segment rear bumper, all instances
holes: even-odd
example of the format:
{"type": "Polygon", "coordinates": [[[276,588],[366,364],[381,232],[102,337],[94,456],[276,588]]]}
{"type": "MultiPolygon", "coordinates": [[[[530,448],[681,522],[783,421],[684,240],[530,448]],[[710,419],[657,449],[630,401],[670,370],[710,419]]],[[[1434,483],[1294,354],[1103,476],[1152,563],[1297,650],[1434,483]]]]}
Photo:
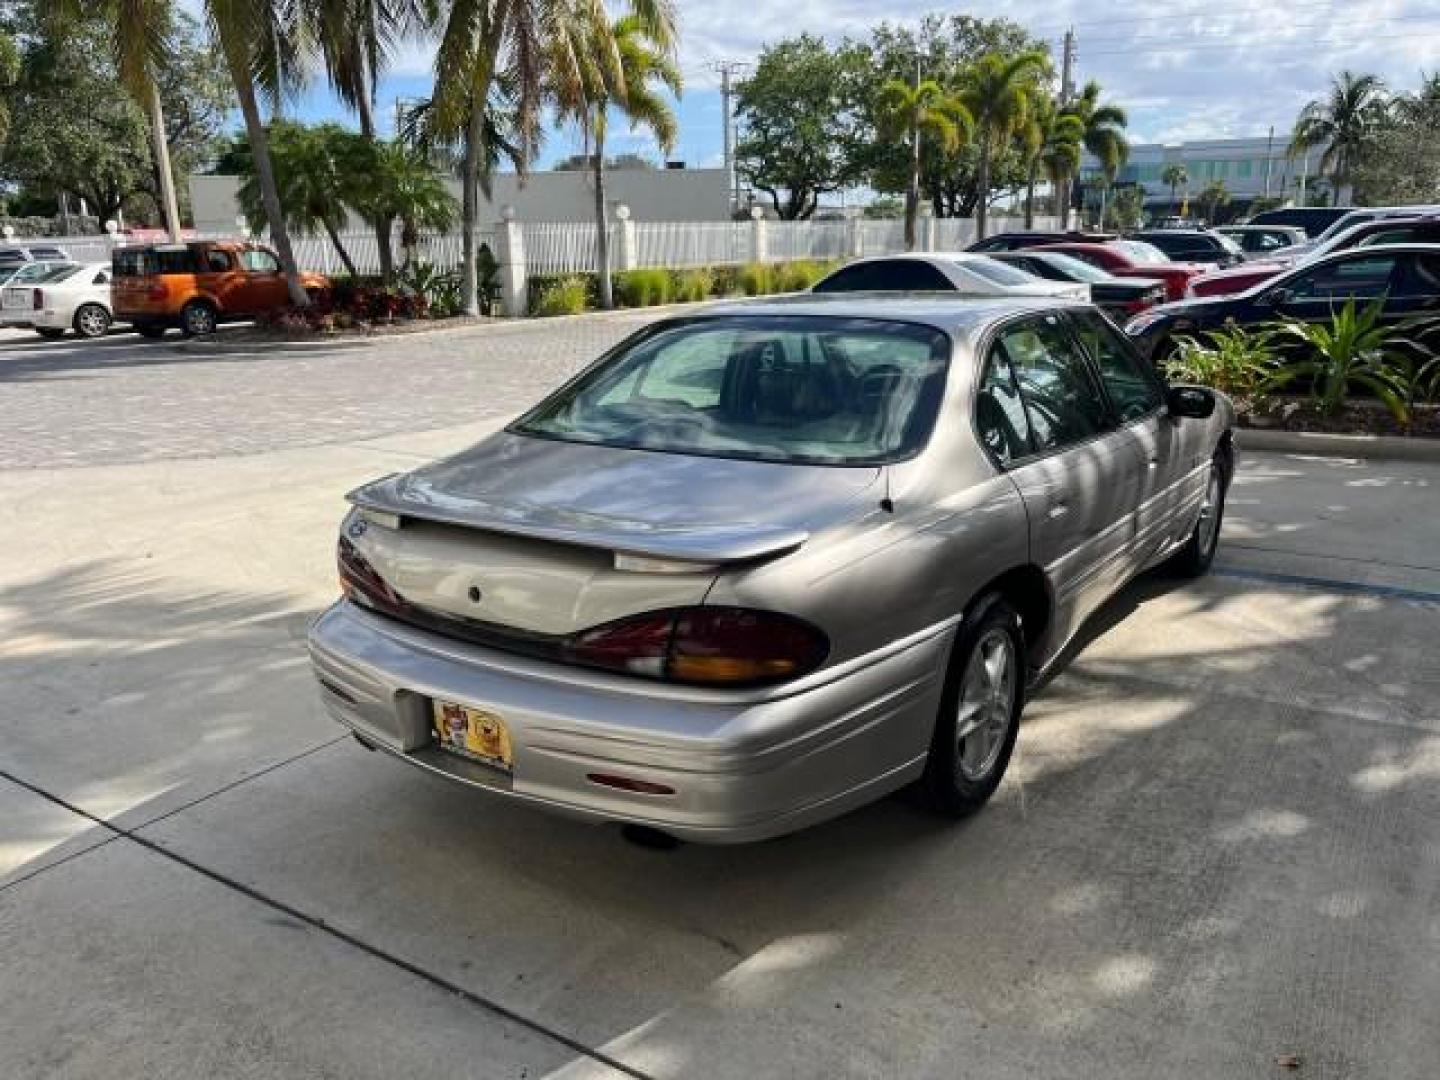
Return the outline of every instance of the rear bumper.
{"type": "Polygon", "coordinates": [[[310,656],[330,715],[372,744],[416,766],[497,795],[577,817],[648,825],[688,840],[729,843],[756,840],[800,829],[872,800],[919,777],[936,715],[951,632],[943,627],[790,687],[766,692],[727,692],[680,688],[517,657],[412,629],[342,601],[317,618],[309,633],[310,656]],[[514,749],[513,775],[440,750],[431,737],[430,702],[436,698],[488,709],[506,720],[514,749]],[[597,784],[587,776],[597,772],[667,785],[675,795],[639,794],[597,784]]]}

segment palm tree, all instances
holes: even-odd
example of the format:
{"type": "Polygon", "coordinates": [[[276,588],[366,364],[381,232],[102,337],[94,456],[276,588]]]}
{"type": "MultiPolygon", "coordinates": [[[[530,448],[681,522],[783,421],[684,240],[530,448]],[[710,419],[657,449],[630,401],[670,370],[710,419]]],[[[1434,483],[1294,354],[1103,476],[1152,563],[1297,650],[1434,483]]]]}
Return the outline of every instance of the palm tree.
{"type": "Polygon", "coordinates": [[[1188,186],[1189,179],[1187,170],[1184,164],[1176,162],[1166,166],[1161,174],[1161,181],[1170,188],[1172,208],[1174,212],[1178,213],[1179,207],[1177,192],[1182,187],[1188,186]]]}
{"type": "Polygon", "coordinates": [[[604,157],[610,110],[616,110],[630,119],[632,128],[643,125],[650,129],[663,152],[669,152],[678,134],[678,121],[659,88],[665,87],[678,96],[682,88],[681,75],[673,60],[673,49],[652,40],[643,21],[630,14],[615,21],[574,28],[574,41],[554,40],[551,48],[563,54],[552,59],[551,69],[564,69],[568,63],[565,53],[573,49],[581,64],[579,80],[560,79],[553,88],[558,120],[577,122],[593,155],[594,197],[599,298],[602,308],[614,307],[605,188],[604,157]]]}
{"type": "Polygon", "coordinates": [[[1323,147],[1318,171],[1330,174],[1337,205],[1344,199],[1354,169],[1376,129],[1386,118],[1388,105],[1384,83],[1377,75],[1358,75],[1346,69],[1333,78],[1327,96],[1310,102],[1301,109],[1291,136],[1290,151],[1292,155],[1323,147]]]}
{"type": "MultiPolygon", "coordinates": [[[[288,121],[273,121],[268,128],[272,164],[287,227],[304,236],[324,232],[330,240],[347,272],[353,277],[358,271],[340,236],[348,220],[357,178],[364,177],[367,190],[375,177],[366,160],[365,145],[356,134],[332,122],[311,127],[288,121]]],[[[265,219],[263,199],[252,154],[237,147],[242,182],[236,196],[244,216],[253,222],[265,219]]]]}
{"type": "Polygon", "coordinates": [[[373,202],[360,204],[364,208],[391,221],[398,220],[401,225],[400,239],[406,266],[413,262],[422,230],[444,231],[452,227],[456,219],[457,206],[434,163],[427,155],[396,141],[375,143],[369,188],[373,202]]]}
{"type": "Polygon", "coordinates": [[[973,119],[978,147],[977,183],[978,192],[976,232],[978,238],[985,238],[992,160],[1009,142],[1015,132],[1023,126],[1029,108],[1033,84],[1050,73],[1049,57],[1042,51],[1034,50],[1011,56],[991,52],[979,58],[970,72],[960,98],[973,119]]]}
{"type": "Polygon", "coordinates": [[[1068,204],[1068,177],[1079,164],[1083,125],[1079,118],[1058,108],[1054,99],[1045,88],[1037,88],[1025,122],[1021,127],[1018,138],[1027,176],[1025,207],[1025,228],[1033,228],[1035,188],[1042,168],[1053,189],[1056,214],[1064,227],[1064,213],[1061,203],[1068,204]]]}
{"type": "MultiPolygon", "coordinates": [[[[1121,107],[1100,100],[1101,85],[1093,79],[1086,84],[1078,98],[1067,106],[1067,111],[1079,118],[1083,127],[1083,146],[1099,162],[1102,181],[1101,190],[1100,221],[1103,226],[1109,190],[1128,156],[1129,144],[1124,132],[1129,119],[1121,107]]],[[[1068,225],[1068,202],[1062,214],[1062,228],[1068,225]]]]}
{"type": "Polygon", "coordinates": [[[301,283],[283,210],[259,105],[260,92],[277,102],[295,87],[306,46],[303,27],[291,5],[270,0],[205,0],[205,10],[213,41],[217,42],[238,98],[253,159],[263,214],[287,280],[292,305],[303,309],[310,301],[301,283]]]}
{"type": "MultiPolygon", "coordinates": [[[[563,87],[567,96],[575,96],[583,65],[573,46],[576,27],[598,27],[607,19],[602,0],[449,0],[437,21],[440,41],[437,49],[433,129],[439,137],[453,139],[462,145],[462,215],[463,243],[462,284],[466,313],[477,314],[475,233],[482,166],[491,144],[486,141],[487,117],[491,117],[496,84],[506,88],[515,144],[523,165],[533,158],[539,143],[541,112],[546,93],[563,87]]],[[[665,49],[674,45],[674,0],[630,0],[630,12],[641,20],[652,43],[665,49]]],[[[618,61],[608,42],[602,53],[613,70],[618,61]]]]}
{"type": "MultiPolygon", "coordinates": [[[[113,52],[120,84],[146,114],[150,128],[150,142],[160,194],[160,210],[171,242],[180,240],[181,224],[158,81],[156,75],[170,53],[175,14],[168,0],[104,0],[99,6],[99,14],[112,28],[113,52]]],[[[54,0],[40,7],[49,32],[64,36],[67,27],[96,16],[96,8],[82,0],[54,0]]]]}
{"type": "MultiPolygon", "coordinates": [[[[374,106],[376,85],[401,40],[425,25],[429,0],[303,0],[302,12],[310,35],[315,41],[329,82],[337,97],[357,114],[362,137],[372,145],[378,140],[374,106]]],[[[371,222],[375,230],[381,275],[387,282],[393,275],[393,255],[391,249],[392,222],[377,220],[371,222]]]]}
{"type": "Polygon", "coordinates": [[[1207,224],[1215,225],[1220,208],[1230,203],[1230,195],[1223,181],[1217,179],[1210,182],[1201,192],[1197,200],[1207,224]]]}
{"type": "Polygon", "coordinates": [[[909,143],[911,168],[905,206],[905,244],[908,251],[917,247],[916,226],[920,202],[922,140],[927,138],[949,153],[956,151],[973,128],[973,119],[961,101],[949,94],[934,80],[920,81],[917,69],[917,81],[912,85],[900,79],[889,79],[880,89],[877,108],[882,134],[894,142],[903,137],[909,143]]]}

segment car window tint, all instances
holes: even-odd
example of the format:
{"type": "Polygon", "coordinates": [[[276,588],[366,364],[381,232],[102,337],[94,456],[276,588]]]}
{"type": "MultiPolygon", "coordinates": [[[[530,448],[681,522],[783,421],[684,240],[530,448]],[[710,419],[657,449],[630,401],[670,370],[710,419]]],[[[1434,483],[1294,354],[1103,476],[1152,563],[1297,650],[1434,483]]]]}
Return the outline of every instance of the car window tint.
{"type": "Polygon", "coordinates": [[[1366,299],[1380,296],[1388,290],[1396,263],[1394,256],[1377,255],[1369,258],[1347,259],[1326,265],[1292,280],[1287,287],[1295,299],[1342,300],[1350,298],[1366,299]]]}
{"type": "Polygon", "coordinates": [[[1021,286],[1033,283],[1034,279],[1033,275],[998,260],[986,257],[962,260],[960,264],[962,269],[972,272],[990,283],[1004,287],[1021,286]]]}
{"type": "Polygon", "coordinates": [[[208,249],[205,258],[205,270],[212,273],[223,273],[232,270],[232,261],[229,253],[220,249],[208,249]]]}
{"type": "Polygon", "coordinates": [[[278,272],[279,268],[278,262],[272,254],[262,249],[247,249],[242,256],[242,261],[246,269],[253,273],[273,273],[278,272]]]}
{"type": "Polygon", "coordinates": [[[1161,406],[1163,398],[1159,385],[1144,363],[1136,357],[1121,336],[1099,315],[1081,311],[1075,315],[1077,333],[1096,366],[1114,409],[1123,423],[1149,415],[1161,406]]]}
{"type": "Polygon", "coordinates": [[[1056,316],[1047,316],[1042,319],[1013,326],[1001,334],[998,344],[1011,364],[1025,405],[1034,443],[1042,451],[1054,450],[1086,440],[1104,431],[1110,424],[1105,402],[1085,359],[1056,316]]]}
{"type": "Polygon", "coordinates": [[[1011,366],[1001,346],[991,348],[977,392],[975,419],[977,433],[987,449],[1002,466],[1031,453],[1030,427],[1011,366]]]}
{"type": "Polygon", "coordinates": [[[861,291],[954,291],[955,287],[943,273],[926,261],[911,259],[896,259],[857,263],[841,269],[815,286],[813,291],[820,293],[861,291]]]}
{"type": "Polygon", "coordinates": [[[1440,253],[1435,254],[1418,254],[1407,260],[1405,272],[1401,276],[1401,283],[1396,292],[1401,296],[1434,298],[1440,295],[1440,253]]]}

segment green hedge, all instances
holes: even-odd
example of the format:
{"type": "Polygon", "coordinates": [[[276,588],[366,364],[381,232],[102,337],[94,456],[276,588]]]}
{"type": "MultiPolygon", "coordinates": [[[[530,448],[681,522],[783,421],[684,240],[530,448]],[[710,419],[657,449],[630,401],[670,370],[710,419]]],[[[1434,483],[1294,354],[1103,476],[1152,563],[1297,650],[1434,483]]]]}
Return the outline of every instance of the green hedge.
{"type": "MultiPolygon", "coordinates": [[[[696,302],[718,298],[748,297],[804,291],[841,264],[838,260],[829,262],[804,260],[771,264],[721,265],[686,269],[640,268],[615,274],[615,300],[618,307],[641,308],[677,302],[696,302]]],[[[531,314],[545,316],[577,313],[598,308],[598,275],[591,273],[532,275],[529,280],[531,314]]]]}

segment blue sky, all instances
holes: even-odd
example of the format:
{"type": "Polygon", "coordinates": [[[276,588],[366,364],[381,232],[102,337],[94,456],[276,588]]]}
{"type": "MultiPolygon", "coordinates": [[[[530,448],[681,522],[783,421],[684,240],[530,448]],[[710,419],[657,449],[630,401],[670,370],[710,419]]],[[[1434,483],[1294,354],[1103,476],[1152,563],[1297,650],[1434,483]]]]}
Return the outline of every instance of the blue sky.
{"type": "MultiPolygon", "coordinates": [[[[1051,42],[1056,56],[1065,26],[1074,25],[1078,42],[1078,79],[1098,78],[1110,97],[1130,109],[1132,135],[1137,142],[1264,135],[1271,124],[1286,132],[1301,104],[1323,92],[1330,74],[1343,68],[1377,72],[1398,89],[1413,88],[1424,70],[1440,69],[1440,3],[1435,0],[1291,0],[1283,4],[1236,0],[1174,0],[1165,4],[1120,6],[1065,0],[984,0],[951,9],[981,16],[1008,15],[1051,42]]],[[[742,6],[710,0],[678,0],[682,38],[680,62],[688,87],[679,105],[681,136],[674,155],[694,165],[718,164],[721,153],[721,109],[716,76],[709,66],[719,60],[752,60],[765,44],[807,29],[831,39],[861,35],[880,20],[916,22],[916,6],[896,0],[749,0],[742,6]]],[[[418,46],[407,49],[380,87],[380,112],[392,117],[394,98],[424,96],[430,91],[430,51],[418,46]]],[[[295,109],[306,118],[346,117],[322,85],[314,85],[295,109]]],[[[580,149],[574,131],[552,131],[546,141],[544,164],[580,149]]],[[[617,130],[611,144],[658,156],[649,138],[617,130]]]]}

